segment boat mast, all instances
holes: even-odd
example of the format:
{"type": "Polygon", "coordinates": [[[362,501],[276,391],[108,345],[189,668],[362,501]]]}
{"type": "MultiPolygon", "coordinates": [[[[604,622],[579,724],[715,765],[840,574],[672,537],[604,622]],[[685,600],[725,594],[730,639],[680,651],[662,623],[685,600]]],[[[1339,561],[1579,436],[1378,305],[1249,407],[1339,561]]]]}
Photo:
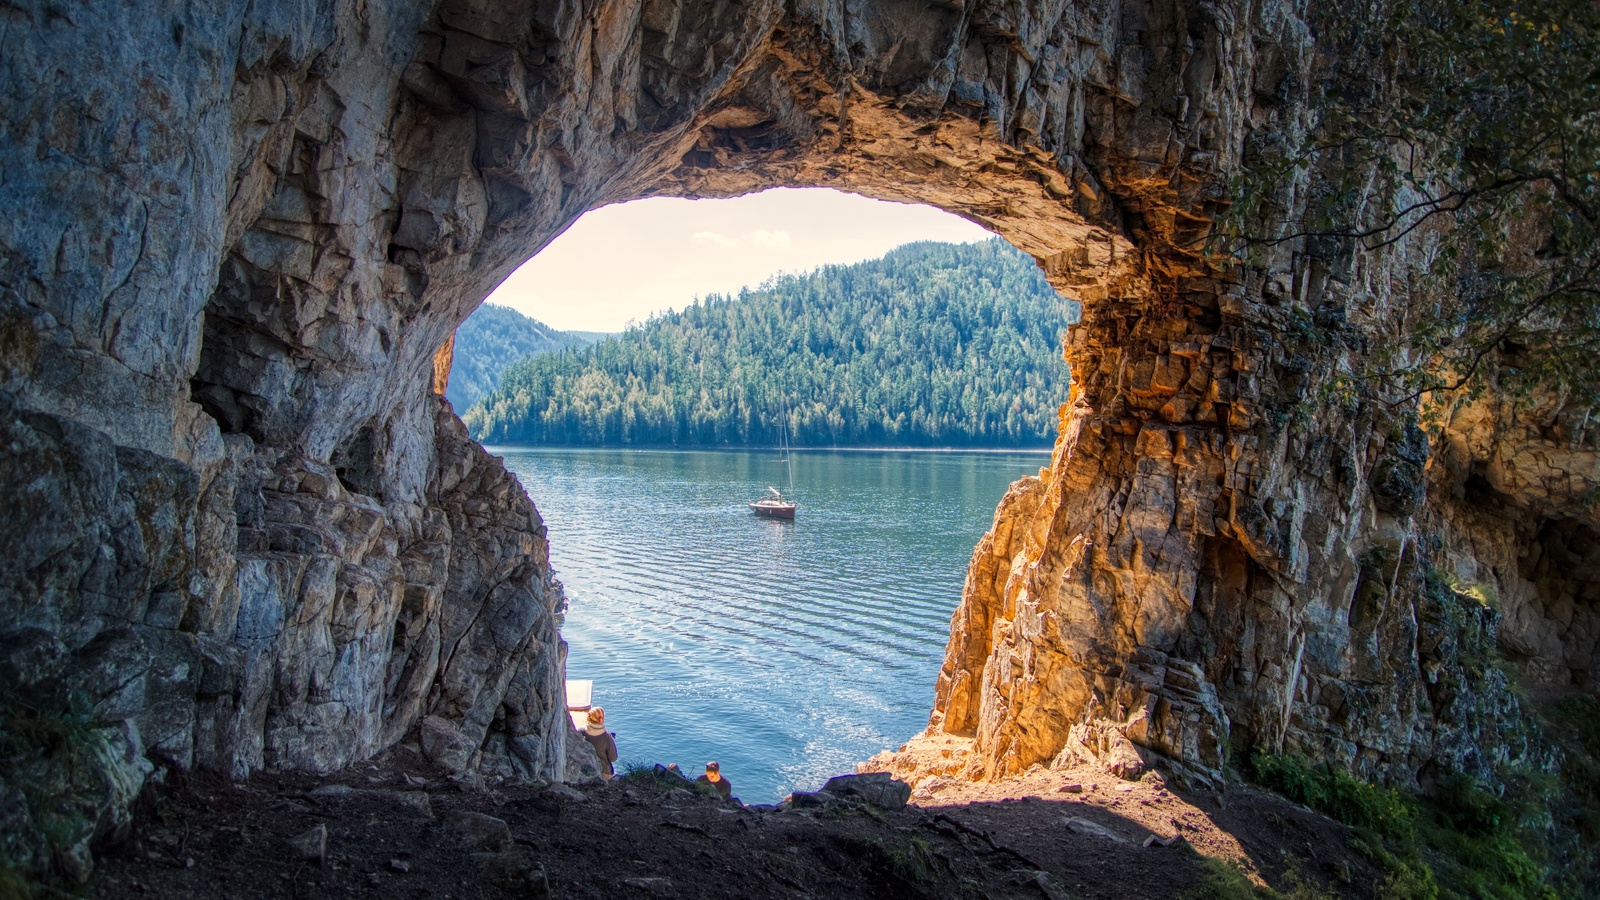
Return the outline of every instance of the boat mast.
{"type": "Polygon", "coordinates": [[[788,476],[788,485],[791,495],[793,494],[793,476],[791,454],[787,439],[788,421],[788,409],[786,404],[782,427],[780,431],[784,461],[788,476]]]}

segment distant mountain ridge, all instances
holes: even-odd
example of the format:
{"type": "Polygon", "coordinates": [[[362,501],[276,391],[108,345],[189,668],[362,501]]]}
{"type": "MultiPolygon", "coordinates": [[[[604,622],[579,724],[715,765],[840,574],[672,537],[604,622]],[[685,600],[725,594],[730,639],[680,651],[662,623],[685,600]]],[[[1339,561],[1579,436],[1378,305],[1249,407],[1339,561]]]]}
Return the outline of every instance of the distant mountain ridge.
{"type": "Polygon", "coordinates": [[[788,410],[791,441],[798,446],[928,446],[1047,447],[1056,435],[1056,408],[1067,399],[1068,372],[1060,350],[1064,327],[1077,320],[1077,308],[1050,287],[1032,259],[999,239],[964,245],[925,242],[905,245],[877,260],[777,277],[735,296],[713,295],[593,345],[526,358],[506,369],[497,388],[463,416],[474,436],[485,442],[601,446],[732,446],[776,443],[783,411],[788,410]]]}
{"type": "Polygon", "coordinates": [[[507,307],[485,302],[457,329],[453,357],[446,397],[459,416],[497,386],[500,375],[507,367],[530,355],[588,345],[609,335],[593,332],[562,332],[507,307]]]}

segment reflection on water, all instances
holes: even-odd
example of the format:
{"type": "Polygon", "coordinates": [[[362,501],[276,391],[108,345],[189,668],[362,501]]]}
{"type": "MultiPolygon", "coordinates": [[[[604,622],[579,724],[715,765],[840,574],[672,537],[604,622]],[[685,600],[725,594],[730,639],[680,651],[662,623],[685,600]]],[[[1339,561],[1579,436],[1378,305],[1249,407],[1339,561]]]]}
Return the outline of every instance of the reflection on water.
{"type": "Polygon", "coordinates": [[[571,603],[563,630],[570,647],[569,676],[594,679],[595,702],[606,707],[623,762],[677,762],[691,775],[716,758],[745,802],[771,802],[792,790],[813,788],[879,750],[898,745],[925,725],[935,678],[970,554],[1008,483],[1048,462],[1044,453],[798,452],[794,458],[798,516],[793,522],[755,517],[746,505],[780,474],[776,454],[728,451],[502,450],[508,467],[521,479],[549,526],[552,559],[571,603]]]}

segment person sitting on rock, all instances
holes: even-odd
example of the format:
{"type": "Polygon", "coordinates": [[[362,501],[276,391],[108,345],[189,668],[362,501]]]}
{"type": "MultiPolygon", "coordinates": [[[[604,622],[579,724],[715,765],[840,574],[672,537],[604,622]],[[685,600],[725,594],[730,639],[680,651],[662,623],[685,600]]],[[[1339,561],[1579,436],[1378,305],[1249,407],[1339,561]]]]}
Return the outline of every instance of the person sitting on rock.
{"type": "Polygon", "coordinates": [[[705,773],[694,780],[697,785],[707,785],[723,799],[731,798],[731,784],[725,776],[721,776],[719,762],[711,761],[705,765],[705,773]]]}
{"type": "Polygon", "coordinates": [[[614,733],[608,732],[605,727],[605,712],[602,707],[596,706],[587,711],[586,728],[583,736],[594,748],[600,763],[601,777],[609,781],[614,775],[613,763],[617,760],[618,756],[614,733]]]}

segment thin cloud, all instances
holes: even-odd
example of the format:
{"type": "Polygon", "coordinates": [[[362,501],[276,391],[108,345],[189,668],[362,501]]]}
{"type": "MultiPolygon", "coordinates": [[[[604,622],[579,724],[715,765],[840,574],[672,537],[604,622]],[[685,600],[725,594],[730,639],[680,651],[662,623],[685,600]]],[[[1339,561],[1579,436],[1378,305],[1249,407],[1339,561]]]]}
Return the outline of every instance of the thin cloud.
{"type": "Polygon", "coordinates": [[[793,246],[793,240],[788,230],[779,230],[757,229],[744,237],[754,246],[770,249],[786,249],[793,246]]]}
{"type": "Polygon", "coordinates": [[[692,234],[692,240],[699,244],[714,244],[724,247],[734,247],[739,244],[739,240],[716,232],[706,231],[699,231],[692,234]]]}
{"type": "Polygon", "coordinates": [[[694,242],[700,244],[713,244],[727,248],[742,246],[779,250],[788,249],[794,246],[794,240],[787,230],[772,230],[764,228],[758,228],[752,231],[746,232],[736,238],[714,231],[697,231],[691,237],[694,242]]]}

